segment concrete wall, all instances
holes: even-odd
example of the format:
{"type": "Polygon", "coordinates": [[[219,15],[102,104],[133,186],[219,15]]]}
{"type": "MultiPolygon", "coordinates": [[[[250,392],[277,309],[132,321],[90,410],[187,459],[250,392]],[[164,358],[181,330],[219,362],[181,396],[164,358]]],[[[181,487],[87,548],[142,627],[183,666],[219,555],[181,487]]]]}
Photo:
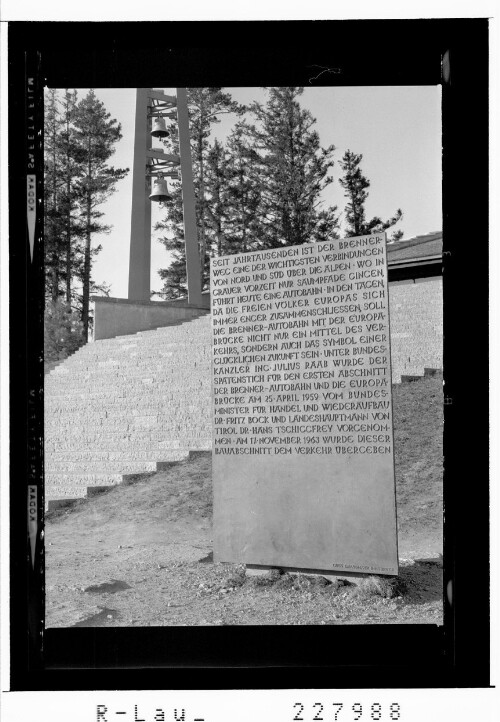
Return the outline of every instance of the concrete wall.
{"type": "Polygon", "coordinates": [[[182,305],[176,305],[166,302],[131,301],[124,299],[118,299],[102,297],[92,297],[94,309],[94,324],[93,341],[132,334],[142,331],[173,325],[196,318],[207,313],[206,308],[195,308],[182,305]]]}
{"type": "Polygon", "coordinates": [[[389,286],[392,372],[393,381],[400,381],[401,375],[422,375],[425,367],[443,369],[443,319],[442,276],[428,278],[391,282],[389,286]]]}
{"type": "MultiPolygon", "coordinates": [[[[210,311],[210,305],[211,301],[210,297],[210,293],[211,292],[207,291],[202,292],[201,301],[200,307],[210,311]]],[[[179,299],[169,300],[168,302],[169,306],[176,307],[188,307],[188,298],[181,298],[179,299]]]]}

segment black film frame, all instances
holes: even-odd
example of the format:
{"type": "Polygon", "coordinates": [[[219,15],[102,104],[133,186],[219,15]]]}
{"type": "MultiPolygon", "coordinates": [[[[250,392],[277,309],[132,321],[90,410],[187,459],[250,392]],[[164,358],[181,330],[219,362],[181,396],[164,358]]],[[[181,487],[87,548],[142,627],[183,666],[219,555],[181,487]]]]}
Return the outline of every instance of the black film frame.
{"type": "MultiPolygon", "coordinates": [[[[9,23],[9,56],[10,338],[11,588],[11,688],[15,690],[118,689],[338,688],[483,687],[489,684],[488,299],[488,20],[476,19],[417,20],[145,23],[9,23]],[[39,214],[32,259],[26,231],[26,176],[29,159],[29,113],[26,77],[36,76],[35,124],[42,122],[43,87],[143,87],[335,85],[443,85],[443,259],[445,416],[444,439],[444,583],[453,582],[453,604],[445,604],[445,626],[386,625],[306,627],[140,628],[42,629],[44,603],[42,519],[39,515],[35,563],[31,566],[26,517],[30,479],[36,487],[37,507],[43,509],[43,282],[41,218],[39,214]],[[312,81],[318,67],[340,69],[312,81]],[[448,53],[450,75],[443,81],[442,58],[448,53]],[[172,38],[172,46],[159,39],[172,38]]],[[[39,175],[41,145],[35,143],[39,175]]]]}

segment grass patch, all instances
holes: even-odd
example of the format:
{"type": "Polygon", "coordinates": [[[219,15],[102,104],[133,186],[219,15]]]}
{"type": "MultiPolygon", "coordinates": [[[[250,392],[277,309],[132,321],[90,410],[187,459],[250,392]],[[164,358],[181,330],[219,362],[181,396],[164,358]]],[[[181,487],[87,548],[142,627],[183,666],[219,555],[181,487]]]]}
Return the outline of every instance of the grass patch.
{"type": "Polygon", "coordinates": [[[223,587],[230,588],[235,588],[243,586],[246,582],[245,567],[242,565],[237,568],[233,574],[224,581],[223,587]]]}
{"type": "Polygon", "coordinates": [[[361,598],[380,597],[391,599],[395,597],[402,596],[408,591],[405,582],[399,577],[388,577],[370,576],[354,586],[352,591],[353,595],[361,598]]]}

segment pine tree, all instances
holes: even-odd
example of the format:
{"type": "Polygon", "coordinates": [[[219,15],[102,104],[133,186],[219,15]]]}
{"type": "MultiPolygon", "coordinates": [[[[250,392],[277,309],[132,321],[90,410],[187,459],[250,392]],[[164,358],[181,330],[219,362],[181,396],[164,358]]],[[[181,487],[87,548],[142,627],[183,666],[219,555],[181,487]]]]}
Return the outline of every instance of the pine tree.
{"type": "MultiPolygon", "coordinates": [[[[363,156],[362,154],[356,154],[347,149],[340,163],[344,176],[338,180],[345,191],[348,202],[345,209],[346,227],[346,236],[353,236],[365,235],[384,231],[393,226],[401,220],[403,216],[401,209],[398,209],[393,217],[385,221],[378,217],[373,217],[370,221],[366,220],[365,204],[368,197],[368,190],[370,183],[366,177],[362,174],[360,166],[363,156]]],[[[401,230],[393,233],[392,240],[398,240],[403,234],[401,230]]]]}
{"type": "Polygon", "coordinates": [[[46,303],[44,315],[44,360],[47,368],[55,362],[63,360],[74,352],[84,343],[83,334],[83,328],[79,313],[72,308],[60,297],[56,302],[46,303]]]}
{"type": "Polygon", "coordinates": [[[320,146],[319,134],[313,128],[316,121],[308,110],[302,109],[298,100],[303,92],[303,87],[273,87],[268,89],[269,96],[266,105],[255,103],[250,108],[257,122],[249,128],[249,139],[259,159],[256,177],[261,189],[260,213],[263,225],[262,230],[263,236],[258,241],[267,248],[294,245],[317,240],[319,231],[324,237],[334,237],[338,224],[335,207],[330,208],[328,212],[321,212],[321,194],[333,179],[327,174],[333,165],[334,145],[324,149],[320,146]]]}
{"type": "Polygon", "coordinates": [[[76,272],[75,261],[77,242],[82,237],[82,226],[78,218],[78,205],[75,190],[75,183],[81,173],[80,165],[77,161],[79,150],[75,137],[73,123],[77,101],[77,91],[66,89],[63,100],[62,126],[59,136],[61,190],[60,197],[61,218],[63,227],[63,249],[65,260],[64,272],[66,304],[71,305],[73,300],[72,287],[72,281],[76,272]]]}
{"type": "Polygon", "coordinates": [[[228,253],[226,233],[228,196],[227,181],[229,171],[227,153],[224,146],[216,139],[212,146],[209,145],[205,168],[205,194],[206,198],[205,207],[208,225],[213,234],[213,238],[209,252],[205,255],[208,262],[210,255],[220,256],[228,253]]]}
{"type": "Polygon", "coordinates": [[[226,177],[227,190],[225,199],[226,221],[226,246],[222,253],[229,254],[242,253],[252,250],[256,250],[265,235],[265,228],[262,223],[260,210],[262,201],[261,186],[259,180],[259,156],[250,144],[250,130],[248,124],[243,121],[236,125],[227,142],[226,177]]]}
{"type": "MultiPolygon", "coordinates": [[[[228,113],[240,113],[243,109],[232,100],[229,94],[222,92],[221,88],[187,88],[191,144],[191,152],[196,202],[196,215],[200,260],[202,288],[206,288],[208,284],[209,255],[216,233],[217,221],[214,217],[214,208],[210,207],[207,186],[207,164],[211,146],[209,140],[211,127],[220,121],[219,116],[228,113]]],[[[174,264],[170,268],[162,269],[159,274],[165,284],[160,294],[167,298],[174,298],[186,293],[185,282],[186,275],[185,264],[185,254],[181,196],[174,192],[172,201],[166,202],[167,218],[156,225],[155,229],[168,232],[158,240],[174,255],[174,264]]],[[[165,143],[173,153],[178,152],[178,146],[175,139],[165,143]]]]}
{"type": "MultiPolygon", "coordinates": [[[[303,88],[269,88],[269,100],[265,106],[255,103],[250,107],[255,119],[254,124],[239,121],[225,144],[209,142],[211,124],[221,112],[243,112],[219,89],[207,88],[203,89],[188,89],[197,211],[198,234],[205,288],[208,284],[208,256],[236,253],[338,237],[338,219],[335,206],[323,210],[321,194],[332,181],[327,172],[333,165],[334,147],[321,148],[318,134],[313,128],[315,121],[311,114],[299,106],[298,97],[303,93],[303,88]]],[[[162,295],[169,299],[185,294],[185,261],[182,231],[182,207],[180,194],[174,192],[172,201],[168,202],[168,216],[155,227],[168,232],[161,241],[175,258],[170,267],[159,272],[164,284],[162,295]]]]}
{"type": "Polygon", "coordinates": [[[60,174],[61,168],[60,145],[60,134],[62,123],[56,89],[47,89],[45,103],[44,138],[44,253],[46,295],[54,304],[62,293],[61,285],[63,273],[63,250],[62,233],[63,225],[60,196],[61,187],[60,174]]]}
{"type": "Polygon", "coordinates": [[[183,219],[182,189],[179,183],[170,187],[171,199],[162,204],[168,210],[165,219],[156,224],[155,229],[167,232],[159,240],[170,254],[172,259],[169,266],[158,271],[160,278],[164,283],[159,295],[166,299],[173,299],[187,295],[187,276],[183,219]]]}
{"type": "Polygon", "coordinates": [[[114,191],[117,181],[125,177],[129,169],[116,169],[106,163],[114,152],[114,145],[122,137],[120,124],[107,112],[103,103],[98,100],[93,90],[75,106],[73,119],[75,146],[75,159],[79,165],[81,174],[75,186],[80,210],[80,221],[84,238],[80,262],[79,275],[82,286],[82,321],[85,338],[88,338],[89,322],[89,303],[92,284],[91,274],[93,257],[101,250],[101,246],[92,248],[92,235],[108,233],[111,227],[98,222],[103,215],[98,209],[114,191]]]}

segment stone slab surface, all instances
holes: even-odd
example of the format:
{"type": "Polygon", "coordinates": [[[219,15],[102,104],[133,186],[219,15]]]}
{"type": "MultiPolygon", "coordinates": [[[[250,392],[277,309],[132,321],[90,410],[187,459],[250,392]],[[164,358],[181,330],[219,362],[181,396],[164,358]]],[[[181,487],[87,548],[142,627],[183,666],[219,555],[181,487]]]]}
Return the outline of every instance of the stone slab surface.
{"type": "Polygon", "coordinates": [[[393,444],[389,323],[385,234],[361,237],[219,258],[212,261],[213,407],[214,557],[217,561],[340,572],[398,574],[393,444]]]}

